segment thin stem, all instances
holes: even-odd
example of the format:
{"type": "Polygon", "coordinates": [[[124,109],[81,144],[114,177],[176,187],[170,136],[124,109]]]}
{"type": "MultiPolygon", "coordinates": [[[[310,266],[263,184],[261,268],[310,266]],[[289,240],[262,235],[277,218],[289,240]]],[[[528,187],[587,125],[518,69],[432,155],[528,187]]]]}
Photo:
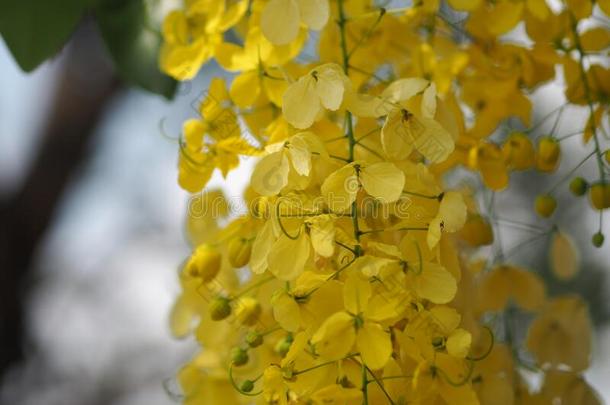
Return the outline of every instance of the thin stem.
{"type": "Polygon", "coordinates": [[[369,136],[381,130],[380,126],[379,128],[375,128],[369,131],[363,135],[356,139],[356,143],[358,143],[369,136]]]}
{"type": "Polygon", "coordinates": [[[443,193],[436,195],[426,195],[414,192],[403,190],[403,192],[401,193],[408,195],[416,197],[428,199],[439,200],[442,198],[443,194],[443,193]]]}
{"type": "Polygon", "coordinates": [[[379,15],[378,17],[373,24],[366,33],[363,34],[356,44],[348,54],[348,58],[352,56],[365,41],[369,39],[374,31],[377,27],[384,15],[385,15],[386,11],[384,8],[380,8],[382,9],[379,9],[379,15]]]}
{"type": "Polygon", "coordinates": [[[363,405],[368,405],[368,392],[367,375],[367,371],[366,367],[362,361],[362,383],[363,401],[363,405]]]}
{"type": "MultiPolygon", "coordinates": [[[[338,0],[338,11],[339,17],[338,24],[340,32],[340,44],[342,56],[344,73],[348,76],[350,67],[349,62],[350,57],[347,48],[346,27],[346,19],[344,7],[344,0],[338,0]]],[[[347,111],[345,120],[346,124],[346,135],[348,140],[349,152],[348,162],[354,162],[354,147],[356,143],[354,135],[352,115],[351,112],[347,111]]],[[[351,208],[352,220],[355,238],[359,241],[360,235],[358,216],[357,205],[356,201],[354,201],[351,208]]],[[[360,250],[356,247],[356,256],[359,256],[360,250]]]]}
{"type": "MultiPolygon", "coordinates": [[[[382,391],[388,400],[391,405],[395,405],[395,404],[391,397],[381,382],[375,374],[366,366],[364,366],[369,373],[370,373],[374,380],[382,391]]],[[[367,381],[367,385],[369,381],[367,381]]]]}
{"type": "Polygon", "coordinates": [[[576,166],[571,170],[558,182],[553,186],[551,188],[548,192],[547,194],[551,194],[555,191],[557,187],[566,181],[570,178],[571,178],[574,173],[575,172],[594,155],[598,152],[597,151],[593,151],[588,155],[576,166]]]}
{"type": "Polygon", "coordinates": [[[595,117],[595,110],[592,99],[591,90],[586,73],[583,60],[585,56],[585,53],[583,49],[577,27],[578,23],[576,19],[572,13],[570,13],[571,23],[571,27],[574,39],[574,44],[575,48],[579,53],[579,68],[585,94],[589,108],[591,120],[591,129],[595,145],[595,149],[600,177],[602,182],[605,182],[605,177],[604,166],[601,154],[599,139],[598,140],[596,125],[594,115],[595,117]]]}
{"type": "MultiPolygon", "coordinates": [[[[336,364],[338,360],[331,360],[333,361],[328,361],[302,370],[294,371],[291,375],[295,376],[323,367],[332,364],[336,364]]],[[[341,360],[345,360],[351,358],[359,355],[359,353],[354,353],[348,355],[341,360]]]]}
{"type": "Polygon", "coordinates": [[[361,143],[357,143],[357,145],[361,147],[377,157],[383,160],[384,158],[382,155],[373,149],[361,143]]]}
{"type": "Polygon", "coordinates": [[[237,299],[241,297],[251,291],[257,288],[266,283],[274,280],[276,278],[272,277],[270,277],[262,280],[250,286],[244,290],[233,297],[231,298],[233,299],[237,299]]]}
{"type": "Polygon", "coordinates": [[[341,247],[342,247],[347,250],[348,250],[354,254],[355,255],[357,254],[356,249],[355,249],[344,244],[340,242],[335,240],[335,243],[341,247]]]}

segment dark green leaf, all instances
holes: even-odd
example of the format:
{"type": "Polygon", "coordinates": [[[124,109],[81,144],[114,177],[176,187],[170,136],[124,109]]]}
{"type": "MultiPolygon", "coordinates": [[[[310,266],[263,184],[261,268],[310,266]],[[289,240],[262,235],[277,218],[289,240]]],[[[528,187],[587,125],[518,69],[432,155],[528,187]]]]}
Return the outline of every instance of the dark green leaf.
{"type": "Polygon", "coordinates": [[[125,80],[152,92],[161,94],[168,98],[172,97],[176,88],[176,81],[165,75],[159,70],[158,59],[161,37],[157,29],[151,26],[144,0],[106,0],[101,2],[96,11],[97,20],[103,37],[112,56],[120,76],[125,80]]]}
{"type": "Polygon", "coordinates": [[[31,71],[47,59],[58,53],[76,27],[84,11],[91,2],[87,0],[0,0],[0,33],[20,67],[25,71],[31,71]]]}

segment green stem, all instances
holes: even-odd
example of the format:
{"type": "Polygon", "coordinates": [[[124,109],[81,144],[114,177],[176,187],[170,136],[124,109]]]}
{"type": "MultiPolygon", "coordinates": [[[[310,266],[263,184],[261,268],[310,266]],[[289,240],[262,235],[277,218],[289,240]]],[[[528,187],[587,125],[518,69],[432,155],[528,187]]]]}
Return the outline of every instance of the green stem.
{"type": "MultiPolygon", "coordinates": [[[[342,55],[344,73],[348,76],[349,70],[349,55],[347,46],[346,29],[346,19],[344,7],[344,0],[338,0],[338,8],[339,18],[337,22],[340,30],[340,43],[342,55]]],[[[346,113],[346,135],[348,140],[349,154],[348,162],[354,162],[354,149],[356,142],[354,135],[352,115],[348,110],[346,113]]],[[[357,241],[359,241],[360,235],[357,206],[357,202],[354,201],[351,208],[352,222],[354,230],[354,235],[357,241]]],[[[356,248],[356,256],[360,256],[360,249],[356,248]]]]}
{"type": "Polygon", "coordinates": [[[605,181],[605,177],[604,166],[597,131],[595,120],[595,111],[591,95],[591,89],[587,78],[583,60],[584,60],[585,54],[581,42],[577,27],[578,23],[573,14],[570,12],[571,24],[571,28],[573,33],[575,49],[579,52],[579,59],[578,59],[581,78],[590,113],[591,129],[595,145],[595,149],[600,177],[603,184],[605,181]]]}
{"type": "MultiPolygon", "coordinates": [[[[381,382],[378,378],[369,368],[365,366],[365,369],[370,373],[373,378],[373,381],[375,381],[386,397],[391,405],[395,405],[395,404],[391,397],[381,382]]],[[[367,383],[369,382],[371,381],[367,381],[367,383]]]]}
{"type": "Polygon", "coordinates": [[[362,365],[362,383],[363,401],[363,405],[368,405],[368,396],[367,371],[366,367],[363,362],[362,365]]]}

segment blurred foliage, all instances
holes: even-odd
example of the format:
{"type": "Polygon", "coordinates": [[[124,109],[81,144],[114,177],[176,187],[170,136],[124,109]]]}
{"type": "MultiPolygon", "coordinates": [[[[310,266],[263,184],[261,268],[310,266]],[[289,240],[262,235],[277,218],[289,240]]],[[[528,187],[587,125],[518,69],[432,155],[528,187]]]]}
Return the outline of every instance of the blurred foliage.
{"type": "Polygon", "coordinates": [[[151,26],[145,0],[59,0],[55,1],[41,0],[0,0],[0,33],[19,66],[26,72],[30,72],[46,60],[57,54],[68,40],[84,16],[94,15],[106,46],[113,60],[119,76],[127,82],[171,99],[176,89],[176,82],[161,72],[158,67],[157,59],[161,38],[157,29],[151,26]]]}

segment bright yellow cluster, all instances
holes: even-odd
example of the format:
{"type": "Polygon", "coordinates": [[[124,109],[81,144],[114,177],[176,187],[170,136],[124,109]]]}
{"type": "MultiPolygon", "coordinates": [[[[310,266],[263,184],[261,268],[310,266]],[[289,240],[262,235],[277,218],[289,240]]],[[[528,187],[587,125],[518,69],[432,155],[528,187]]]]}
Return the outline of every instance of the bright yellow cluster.
{"type": "MultiPolygon", "coordinates": [[[[556,404],[596,404],[599,400],[581,375],[590,362],[591,328],[586,304],[577,297],[547,297],[543,281],[536,273],[507,262],[499,255],[482,260],[473,258],[478,248],[494,243],[492,223],[478,208],[472,188],[445,186],[444,177],[459,165],[478,172],[485,187],[497,192],[507,187],[511,170],[555,171],[560,161],[560,140],[552,133],[533,142],[529,130],[514,131],[498,143],[490,139],[501,123],[514,116],[531,128],[532,102],[528,96],[535,87],[554,79],[557,66],[564,69],[567,103],[589,107],[592,118],[583,124],[584,142],[593,141],[600,177],[591,187],[583,178],[569,186],[575,194],[589,192],[593,206],[601,211],[610,205],[610,191],[602,147],[603,117],[609,114],[610,70],[589,60],[610,46],[609,26],[581,29],[578,21],[590,18],[594,5],[587,0],[567,1],[559,12],[551,10],[544,0],[449,0],[449,6],[468,15],[465,25],[448,21],[437,0],[425,0],[400,9],[383,9],[370,0],[186,0],[184,9],[170,13],[165,20],[161,68],[179,80],[190,79],[211,57],[235,76],[228,88],[223,79],[213,79],[198,118],[185,122],[180,145],[179,184],[191,193],[202,191],[217,167],[226,176],[245,155],[259,158],[246,193],[247,214],[231,218],[221,193],[207,191],[192,200],[200,209],[189,214],[188,232],[195,249],[180,273],[182,291],[171,316],[173,334],[182,338],[194,333],[202,349],[178,374],[184,404],[556,404]],[[518,46],[501,38],[522,22],[532,43],[518,46]],[[525,316],[534,319],[525,338],[516,335],[515,324],[525,316]],[[523,370],[538,372],[543,384],[534,391],[523,370]]],[[[553,270],[559,279],[569,279],[578,272],[578,258],[569,236],[554,229],[551,251],[553,270]]],[[[549,217],[557,205],[549,193],[536,200],[536,211],[549,217]]],[[[597,1],[599,8],[609,13],[610,1],[597,1]]]]}

